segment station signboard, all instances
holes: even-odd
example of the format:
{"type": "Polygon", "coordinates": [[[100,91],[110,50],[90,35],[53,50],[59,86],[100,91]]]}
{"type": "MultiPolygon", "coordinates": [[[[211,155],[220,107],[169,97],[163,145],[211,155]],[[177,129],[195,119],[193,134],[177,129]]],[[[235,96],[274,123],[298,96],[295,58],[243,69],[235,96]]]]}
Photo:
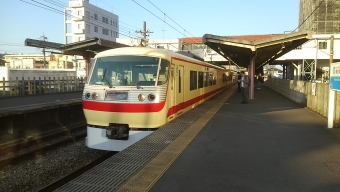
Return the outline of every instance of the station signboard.
{"type": "Polygon", "coordinates": [[[332,63],[330,66],[330,89],[334,90],[335,91],[340,91],[340,62],[336,63],[332,63]]]}

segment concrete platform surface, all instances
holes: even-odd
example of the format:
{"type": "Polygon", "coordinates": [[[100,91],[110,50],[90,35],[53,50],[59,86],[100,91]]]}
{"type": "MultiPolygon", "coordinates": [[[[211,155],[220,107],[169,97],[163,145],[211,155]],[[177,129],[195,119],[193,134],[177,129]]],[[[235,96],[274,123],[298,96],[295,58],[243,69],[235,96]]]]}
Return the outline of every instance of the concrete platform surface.
{"type": "Polygon", "coordinates": [[[340,191],[340,129],[327,129],[327,120],[266,87],[255,90],[255,99],[246,104],[240,104],[241,100],[240,93],[235,92],[216,113],[172,164],[152,187],[150,191],[154,192],[187,191],[287,191],[340,191]]]}

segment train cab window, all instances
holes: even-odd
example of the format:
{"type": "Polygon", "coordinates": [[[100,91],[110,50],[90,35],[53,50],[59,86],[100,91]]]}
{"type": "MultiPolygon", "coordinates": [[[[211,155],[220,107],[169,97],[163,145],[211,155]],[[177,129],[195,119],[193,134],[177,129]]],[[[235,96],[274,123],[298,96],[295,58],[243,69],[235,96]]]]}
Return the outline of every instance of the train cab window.
{"type": "Polygon", "coordinates": [[[197,88],[197,71],[190,71],[190,90],[196,90],[197,88]]]}
{"type": "Polygon", "coordinates": [[[167,73],[169,64],[160,64],[160,58],[155,57],[139,56],[109,56],[105,57],[97,58],[94,64],[93,71],[89,79],[89,85],[106,85],[115,87],[118,86],[135,86],[143,84],[145,86],[156,86],[156,80],[159,67],[162,71],[162,75],[163,73],[167,79],[167,73]]]}
{"type": "Polygon", "coordinates": [[[162,85],[166,83],[168,79],[168,78],[170,63],[169,61],[162,59],[159,67],[159,71],[157,85],[162,85]]]}

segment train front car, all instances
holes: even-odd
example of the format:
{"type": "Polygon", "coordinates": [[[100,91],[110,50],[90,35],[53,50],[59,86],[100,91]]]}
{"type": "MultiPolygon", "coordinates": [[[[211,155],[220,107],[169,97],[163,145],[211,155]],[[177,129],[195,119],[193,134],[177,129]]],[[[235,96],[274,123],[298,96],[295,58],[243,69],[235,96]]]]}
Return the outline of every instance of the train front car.
{"type": "Polygon", "coordinates": [[[149,134],[159,127],[166,123],[167,110],[166,95],[167,97],[168,78],[170,63],[161,52],[156,51],[152,53],[153,49],[141,48],[120,48],[102,52],[98,54],[83,93],[83,108],[87,123],[87,146],[91,148],[114,151],[121,151],[149,134]]]}

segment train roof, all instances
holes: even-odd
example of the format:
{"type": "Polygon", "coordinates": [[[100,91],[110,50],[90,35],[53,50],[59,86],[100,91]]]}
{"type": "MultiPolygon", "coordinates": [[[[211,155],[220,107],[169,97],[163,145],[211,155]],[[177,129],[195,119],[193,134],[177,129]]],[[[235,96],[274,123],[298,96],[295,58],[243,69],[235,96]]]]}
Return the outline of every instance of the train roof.
{"type": "Polygon", "coordinates": [[[226,69],[223,67],[219,66],[205,62],[189,56],[179,53],[175,53],[171,51],[167,50],[159,49],[144,47],[124,47],[122,48],[118,48],[107,50],[99,53],[94,57],[96,58],[109,56],[120,55],[146,55],[150,56],[161,57],[170,59],[171,57],[175,57],[185,59],[189,61],[204,64],[208,66],[226,69]]]}

